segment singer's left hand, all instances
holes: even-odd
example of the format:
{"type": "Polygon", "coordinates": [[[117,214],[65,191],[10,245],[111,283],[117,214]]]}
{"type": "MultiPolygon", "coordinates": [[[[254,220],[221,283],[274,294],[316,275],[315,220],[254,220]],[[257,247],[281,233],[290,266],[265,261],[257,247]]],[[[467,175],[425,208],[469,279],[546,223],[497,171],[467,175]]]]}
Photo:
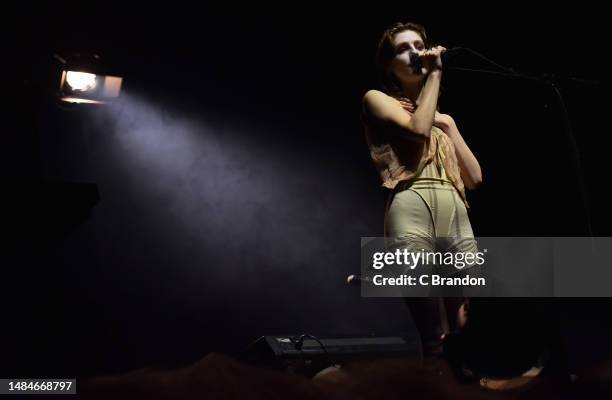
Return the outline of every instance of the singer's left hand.
{"type": "Polygon", "coordinates": [[[413,103],[413,102],[408,99],[398,99],[399,102],[402,107],[402,108],[411,113],[414,113],[415,109],[416,111],[416,107],[413,103]]]}
{"type": "MultiPolygon", "coordinates": [[[[436,110],[434,117],[433,125],[445,131],[449,128],[455,123],[453,118],[449,115],[440,113],[436,110]]],[[[408,99],[398,99],[399,102],[404,109],[412,114],[417,109],[413,102],[408,99]]]]}

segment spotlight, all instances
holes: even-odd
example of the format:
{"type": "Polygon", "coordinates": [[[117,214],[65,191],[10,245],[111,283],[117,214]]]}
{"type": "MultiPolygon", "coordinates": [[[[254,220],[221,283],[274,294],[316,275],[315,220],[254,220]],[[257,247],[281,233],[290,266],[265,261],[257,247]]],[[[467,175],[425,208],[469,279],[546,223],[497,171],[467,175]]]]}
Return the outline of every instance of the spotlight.
{"type": "Polygon", "coordinates": [[[71,88],[75,91],[85,91],[93,89],[96,87],[96,75],[90,73],[71,71],[66,71],[66,81],[71,88]]]}
{"type": "Polygon", "coordinates": [[[71,58],[67,60],[55,54],[55,58],[63,64],[62,69],[60,85],[58,97],[61,102],[72,103],[99,104],[105,104],[119,96],[121,89],[123,78],[116,76],[105,74],[105,69],[101,65],[99,55],[87,55],[77,54],[71,58]]]}

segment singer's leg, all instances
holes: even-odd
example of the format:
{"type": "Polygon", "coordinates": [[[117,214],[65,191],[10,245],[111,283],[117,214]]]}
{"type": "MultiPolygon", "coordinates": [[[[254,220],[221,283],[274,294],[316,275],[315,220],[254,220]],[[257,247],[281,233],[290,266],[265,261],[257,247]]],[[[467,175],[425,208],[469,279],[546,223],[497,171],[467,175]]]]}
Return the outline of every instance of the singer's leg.
{"type": "MultiPolygon", "coordinates": [[[[431,210],[420,194],[415,191],[409,189],[396,194],[389,210],[388,221],[388,228],[389,236],[409,251],[435,251],[435,228],[431,210]]],[[[439,297],[429,297],[429,288],[422,288],[422,293],[408,287],[404,299],[411,314],[414,323],[420,337],[422,357],[426,365],[430,365],[433,359],[434,364],[442,358],[442,335],[444,331],[444,310],[443,303],[439,297]],[[417,295],[427,297],[415,297],[417,295]]],[[[420,273],[427,273],[423,269],[428,267],[423,265],[415,268],[420,273]]]]}

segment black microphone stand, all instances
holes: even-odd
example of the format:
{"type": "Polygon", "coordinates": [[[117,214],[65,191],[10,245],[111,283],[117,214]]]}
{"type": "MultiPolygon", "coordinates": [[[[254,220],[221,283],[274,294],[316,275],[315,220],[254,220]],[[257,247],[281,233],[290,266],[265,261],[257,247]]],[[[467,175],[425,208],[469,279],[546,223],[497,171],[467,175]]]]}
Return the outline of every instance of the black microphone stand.
{"type": "MultiPolygon", "coordinates": [[[[458,50],[445,58],[448,59],[460,51],[468,52],[496,67],[502,71],[455,67],[445,68],[447,70],[486,74],[507,77],[518,78],[551,87],[554,91],[562,112],[566,136],[572,152],[572,160],[577,173],[578,180],[578,184],[585,216],[585,221],[590,238],[594,237],[591,220],[590,203],[584,181],[580,158],[580,154],[570,120],[566,105],[557,83],[562,79],[554,75],[544,75],[544,77],[536,77],[517,72],[514,69],[503,66],[493,61],[481,54],[471,49],[463,47],[456,47],[452,50],[458,50]]],[[[566,80],[570,80],[577,83],[595,85],[600,85],[600,82],[590,80],[575,78],[563,78],[566,80]]]]}

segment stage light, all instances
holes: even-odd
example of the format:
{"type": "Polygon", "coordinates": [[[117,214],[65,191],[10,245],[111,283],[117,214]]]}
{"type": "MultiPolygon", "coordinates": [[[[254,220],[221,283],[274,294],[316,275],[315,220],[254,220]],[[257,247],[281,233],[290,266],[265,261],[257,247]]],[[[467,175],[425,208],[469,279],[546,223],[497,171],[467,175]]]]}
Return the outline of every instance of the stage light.
{"type": "Polygon", "coordinates": [[[114,76],[99,75],[87,72],[64,70],[62,74],[59,97],[61,101],[72,103],[104,104],[119,96],[123,78],[114,76]]]}
{"type": "Polygon", "coordinates": [[[61,102],[70,103],[95,104],[105,104],[119,96],[121,89],[123,78],[106,74],[106,68],[102,67],[99,56],[95,55],[87,55],[77,54],[67,60],[57,55],[54,57],[63,64],[62,68],[60,85],[58,94],[58,98],[61,102]]]}
{"type": "Polygon", "coordinates": [[[96,80],[97,76],[94,74],[82,72],[72,71],[66,71],[66,81],[74,91],[85,91],[96,88],[96,80]]]}

